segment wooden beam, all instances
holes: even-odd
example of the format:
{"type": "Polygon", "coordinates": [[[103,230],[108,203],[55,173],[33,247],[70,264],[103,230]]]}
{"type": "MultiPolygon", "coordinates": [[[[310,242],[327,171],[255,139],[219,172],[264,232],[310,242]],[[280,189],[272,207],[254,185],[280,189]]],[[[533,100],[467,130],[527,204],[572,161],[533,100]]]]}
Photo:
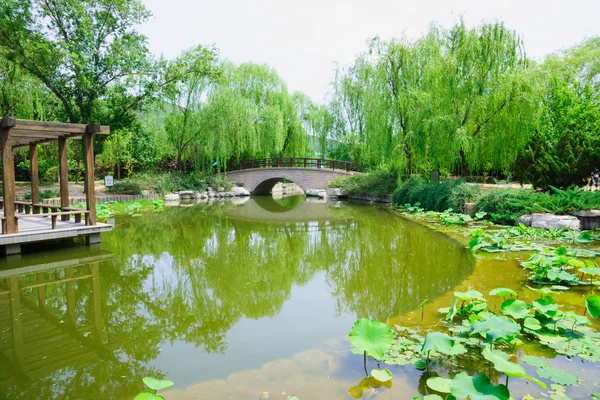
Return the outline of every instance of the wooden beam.
{"type": "Polygon", "coordinates": [[[29,149],[31,184],[31,200],[33,205],[32,210],[33,214],[39,214],[39,207],[35,206],[39,203],[39,187],[38,164],[38,159],[37,144],[30,144],[29,149]]]}
{"type": "Polygon", "coordinates": [[[67,148],[67,140],[63,138],[58,140],[59,170],[60,197],[61,199],[61,207],[69,207],[69,200],[68,177],[67,148]]]}
{"type": "Polygon", "coordinates": [[[86,204],[87,209],[89,213],[87,221],[89,225],[96,225],[96,200],[95,193],[94,170],[94,154],[93,133],[88,133],[84,135],[84,152],[85,174],[86,204]]]}
{"type": "Polygon", "coordinates": [[[2,156],[2,166],[4,211],[4,215],[6,219],[6,230],[2,233],[17,233],[18,229],[17,222],[15,218],[15,207],[16,193],[13,150],[11,142],[11,135],[10,120],[7,118],[3,118],[0,123],[2,127],[0,130],[0,149],[2,156]]]}

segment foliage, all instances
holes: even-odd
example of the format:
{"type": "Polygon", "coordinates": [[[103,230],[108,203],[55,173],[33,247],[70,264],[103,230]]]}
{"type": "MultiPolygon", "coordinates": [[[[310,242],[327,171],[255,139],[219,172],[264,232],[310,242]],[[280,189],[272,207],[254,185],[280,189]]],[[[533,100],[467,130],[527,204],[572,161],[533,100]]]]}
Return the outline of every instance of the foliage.
{"type": "Polygon", "coordinates": [[[428,182],[419,178],[412,177],[402,182],[393,195],[393,202],[400,205],[417,203],[426,210],[439,211],[444,211],[449,209],[456,210],[464,210],[464,204],[468,201],[473,201],[477,199],[478,195],[478,189],[467,184],[461,179],[455,180],[453,179],[445,180],[439,183],[435,182],[428,182]]]}
{"type": "Polygon", "coordinates": [[[585,186],[589,180],[591,172],[598,169],[600,162],[600,137],[597,133],[600,129],[600,95],[589,84],[569,83],[555,77],[549,84],[548,93],[545,98],[540,124],[527,147],[522,151],[516,164],[515,173],[518,178],[532,183],[536,187],[548,190],[551,186],[565,188],[572,185],[585,186]]]}
{"type": "Polygon", "coordinates": [[[392,330],[385,324],[379,321],[373,321],[366,318],[356,320],[348,336],[350,342],[358,353],[364,353],[380,361],[386,352],[392,344],[393,336],[392,330]]]}
{"type": "Polygon", "coordinates": [[[174,385],[174,382],[169,380],[161,380],[148,376],[143,378],[144,384],[151,390],[145,390],[138,394],[133,400],[165,400],[163,396],[157,394],[158,390],[162,390],[174,385]]]}
{"type": "Polygon", "coordinates": [[[142,189],[138,183],[130,178],[130,179],[121,180],[114,183],[113,187],[109,188],[109,191],[112,193],[124,194],[129,195],[138,195],[142,193],[142,189]]]}
{"type": "Polygon", "coordinates": [[[384,170],[376,170],[362,174],[357,174],[344,178],[339,178],[328,185],[331,187],[336,187],[341,188],[343,192],[349,195],[364,195],[366,194],[381,197],[388,195],[394,192],[397,186],[398,176],[396,172],[384,170]]]}
{"type": "Polygon", "coordinates": [[[99,99],[105,99],[122,110],[121,114],[110,116],[114,121],[136,107],[140,97],[148,93],[144,86],[154,84],[143,79],[149,77],[151,68],[145,36],[141,35],[134,27],[145,22],[150,14],[139,0],[124,0],[105,2],[94,0],[80,1],[62,0],[52,1],[10,0],[0,5],[0,48],[7,58],[44,84],[60,103],[66,121],[87,123],[106,119],[98,105],[99,99]],[[132,94],[132,89],[141,89],[132,94]]]}
{"type": "Polygon", "coordinates": [[[222,174],[182,173],[177,172],[175,173],[151,174],[144,174],[134,175],[130,177],[116,182],[111,191],[115,193],[130,194],[139,194],[143,191],[149,191],[161,194],[172,193],[182,191],[205,191],[210,187],[216,190],[223,188],[223,190],[230,190],[233,186],[233,182],[227,179],[226,175],[222,174]]]}
{"type": "Polygon", "coordinates": [[[489,169],[503,170],[509,167],[532,133],[536,114],[537,90],[519,36],[501,23],[486,24],[470,29],[461,21],[447,30],[434,24],[425,35],[413,41],[403,40],[384,41],[378,38],[372,40],[367,51],[358,56],[351,68],[336,71],[329,108],[334,120],[328,138],[336,141],[336,147],[342,145],[349,158],[368,165],[393,167],[405,175],[435,168],[463,171],[489,169]]]}
{"type": "Polygon", "coordinates": [[[554,188],[549,192],[536,192],[524,189],[495,189],[480,193],[477,188],[471,192],[471,186],[460,180],[448,180],[441,183],[428,183],[418,178],[411,178],[401,184],[393,197],[393,202],[398,205],[416,204],[426,210],[439,211],[453,210],[460,211],[464,210],[464,198],[470,200],[476,213],[481,212],[487,214],[492,222],[504,224],[515,224],[519,216],[532,213],[538,213],[569,214],[579,210],[587,210],[600,208],[600,192],[591,192],[575,188],[564,190],[554,188]],[[472,193],[467,197],[464,193],[472,193]]]}

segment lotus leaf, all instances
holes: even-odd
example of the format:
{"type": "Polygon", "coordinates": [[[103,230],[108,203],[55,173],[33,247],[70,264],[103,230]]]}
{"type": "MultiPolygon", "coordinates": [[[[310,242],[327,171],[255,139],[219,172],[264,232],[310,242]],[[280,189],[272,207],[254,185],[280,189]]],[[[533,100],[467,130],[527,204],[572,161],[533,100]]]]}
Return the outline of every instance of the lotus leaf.
{"type": "Polygon", "coordinates": [[[456,306],[457,304],[457,299],[454,299],[452,306],[450,307],[448,313],[447,311],[446,321],[452,321],[456,315],[458,311],[456,306]]]}
{"type": "Polygon", "coordinates": [[[366,353],[375,359],[380,360],[384,358],[385,352],[389,350],[393,342],[393,332],[385,323],[367,318],[362,318],[355,322],[348,337],[350,342],[356,349],[366,353]]]}
{"type": "Polygon", "coordinates": [[[431,332],[426,336],[421,352],[426,353],[432,351],[444,354],[451,354],[456,344],[455,340],[449,336],[440,332],[431,332]]]}
{"type": "Polygon", "coordinates": [[[135,400],[165,400],[163,396],[154,394],[152,391],[145,390],[137,395],[134,399],[135,400]]]}
{"type": "Polygon", "coordinates": [[[486,336],[486,342],[491,343],[495,341],[500,340],[508,342],[512,341],[521,330],[520,325],[508,318],[503,316],[492,316],[484,321],[476,322],[473,326],[472,334],[479,333],[486,336]]]}
{"type": "Polygon", "coordinates": [[[531,366],[536,367],[545,367],[549,366],[549,365],[545,359],[536,356],[526,355],[521,358],[521,361],[531,366]]]}
{"type": "Polygon", "coordinates": [[[524,319],[524,327],[530,330],[532,330],[536,331],[541,329],[542,327],[540,323],[536,318],[529,317],[524,319]]]}
{"type": "Polygon", "coordinates": [[[589,268],[591,267],[585,267],[587,268],[580,268],[579,271],[586,275],[599,276],[600,276],[600,268],[598,267],[589,268]]]}
{"type": "Polygon", "coordinates": [[[563,385],[577,385],[579,382],[578,378],[574,375],[563,371],[557,368],[547,366],[545,367],[540,367],[536,368],[536,371],[539,376],[543,378],[546,378],[556,383],[563,385]]]}
{"type": "Polygon", "coordinates": [[[386,368],[385,368],[381,370],[376,369],[372,369],[371,372],[372,377],[381,382],[385,382],[391,380],[392,378],[392,374],[390,370],[386,368]]]}
{"type": "Polygon", "coordinates": [[[454,292],[455,297],[463,301],[469,301],[477,299],[478,300],[483,300],[483,294],[478,291],[474,290],[470,290],[466,292],[454,292]]]}
{"type": "Polygon", "coordinates": [[[526,374],[525,369],[518,364],[509,361],[509,355],[501,351],[491,349],[487,347],[481,352],[485,359],[491,362],[496,370],[503,373],[507,376],[512,377],[519,377],[531,380],[535,382],[542,387],[546,389],[546,384],[526,374]]]}
{"type": "Polygon", "coordinates": [[[432,377],[427,380],[427,386],[433,390],[434,390],[441,393],[450,393],[450,385],[452,381],[453,380],[445,378],[439,377],[432,377]]]}
{"type": "Polygon", "coordinates": [[[586,299],[586,307],[588,312],[594,319],[600,317],[600,296],[598,295],[594,295],[589,297],[586,299]]]}
{"type": "Polygon", "coordinates": [[[534,287],[527,286],[527,288],[541,295],[539,296],[541,297],[546,296],[550,294],[556,294],[557,292],[546,287],[536,288],[532,288],[534,287]]]}
{"type": "Polygon", "coordinates": [[[505,297],[509,295],[516,296],[517,294],[514,290],[507,288],[497,288],[490,291],[489,294],[490,295],[494,296],[505,297]]]}
{"type": "Polygon", "coordinates": [[[504,315],[508,315],[516,319],[523,319],[529,316],[530,312],[529,307],[527,303],[521,300],[511,298],[503,302],[501,306],[501,310],[504,315]]]}
{"type": "Polygon", "coordinates": [[[492,384],[487,376],[483,374],[472,377],[463,372],[455,376],[450,386],[451,392],[456,398],[468,398],[471,400],[508,400],[510,396],[507,386],[501,384],[496,386],[492,384]]]}
{"type": "Polygon", "coordinates": [[[533,303],[534,308],[544,315],[552,317],[556,315],[556,311],[558,310],[559,306],[558,304],[554,302],[553,298],[550,296],[544,296],[543,298],[534,300],[533,303]]]}
{"type": "Polygon", "coordinates": [[[431,394],[424,396],[423,400],[443,400],[443,398],[436,394],[431,394]]]}
{"type": "Polygon", "coordinates": [[[156,391],[165,389],[175,384],[173,383],[175,382],[168,380],[161,380],[151,377],[144,377],[143,380],[144,384],[149,388],[156,391]]]}
{"type": "Polygon", "coordinates": [[[567,250],[563,245],[555,250],[555,254],[559,256],[566,256],[567,254],[567,250]]]}

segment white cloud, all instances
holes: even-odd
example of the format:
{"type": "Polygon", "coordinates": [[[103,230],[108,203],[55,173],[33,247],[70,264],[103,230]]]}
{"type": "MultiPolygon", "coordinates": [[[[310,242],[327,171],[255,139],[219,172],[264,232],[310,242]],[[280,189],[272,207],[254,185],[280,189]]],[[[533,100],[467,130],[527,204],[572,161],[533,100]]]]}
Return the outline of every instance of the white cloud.
{"type": "Polygon", "coordinates": [[[412,39],[425,32],[432,21],[449,27],[462,16],[469,25],[477,25],[484,21],[503,20],[509,27],[517,30],[523,36],[528,54],[538,59],[558,49],[568,47],[588,37],[600,35],[600,0],[414,0],[306,0],[300,1],[278,0],[220,0],[215,1],[173,0],[146,0],[146,5],[154,15],[141,30],[149,37],[151,52],[170,58],[175,57],[183,50],[198,44],[215,44],[223,57],[237,63],[249,61],[268,64],[274,67],[292,91],[303,91],[316,101],[322,100],[333,72],[334,64],[349,65],[357,54],[365,50],[367,39],[377,35],[385,39],[404,35],[412,39]]]}

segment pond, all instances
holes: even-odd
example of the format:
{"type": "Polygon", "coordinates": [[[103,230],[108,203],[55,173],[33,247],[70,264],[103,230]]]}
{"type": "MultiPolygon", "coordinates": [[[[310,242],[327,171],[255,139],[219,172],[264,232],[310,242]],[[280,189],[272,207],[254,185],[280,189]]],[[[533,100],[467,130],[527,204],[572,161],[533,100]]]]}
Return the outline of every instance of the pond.
{"type": "MultiPolygon", "coordinates": [[[[363,379],[362,357],[352,354],[346,337],[355,319],[365,317],[390,323],[420,318],[419,303],[428,298],[427,321],[436,318],[434,304],[448,301],[457,288],[487,288],[521,285],[515,275],[520,269],[514,260],[493,257],[477,264],[474,256],[457,241],[380,208],[339,202],[308,201],[301,197],[282,198],[260,197],[167,209],[161,213],[114,219],[115,231],[103,235],[101,247],[77,247],[59,251],[49,251],[0,262],[0,399],[132,399],[143,387],[142,378],[149,375],[173,380],[176,385],[162,394],[168,399],[254,399],[258,398],[283,399],[293,395],[303,399],[351,399],[348,389],[363,379]],[[506,270],[511,282],[492,281],[486,270],[506,270]]],[[[423,392],[423,378],[418,370],[397,367],[392,388],[365,393],[363,398],[408,398],[423,392]]]]}

